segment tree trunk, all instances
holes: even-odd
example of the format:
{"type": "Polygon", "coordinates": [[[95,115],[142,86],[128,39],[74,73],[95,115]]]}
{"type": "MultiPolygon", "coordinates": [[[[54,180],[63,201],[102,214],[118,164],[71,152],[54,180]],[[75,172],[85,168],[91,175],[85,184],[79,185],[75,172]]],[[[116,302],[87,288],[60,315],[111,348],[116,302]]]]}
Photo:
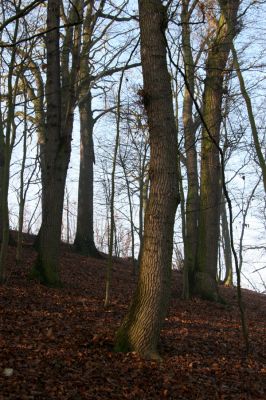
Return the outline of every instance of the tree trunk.
{"type": "Polygon", "coordinates": [[[198,176],[197,159],[195,129],[195,125],[193,119],[193,108],[194,84],[194,79],[195,71],[190,40],[190,29],[189,22],[191,13],[188,8],[189,4],[189,0],[183,0],[182,9],[182,41],[185,67],[185,71],[189,88],[185,87],[183,106],[183,121],[185,142],[186,158],[186,163],[188,183],[186,206],[186,218],[184,244],[184,262],[183,285],[183,298],[190,298],[191,287],[193,283],[193,274],[195,267],[196,261],[199,208],[199,191],[198,176]]]}
{"type": "Polygon", "coordinates": [[[249,120],[256,154],[259,165],[261,169],[263,181],[264,191],[266,195],[266,164],[259,138],[259,135],[254,115],[253,111],[252,104],[250,97],[246,88],[245,82],[241,71],[241,67],[239,63],[237,53],[234,46],[232,41],[231,48],[233,56],[233,61],[239,81],[241,93],[245,101],[249,120]]]}
{"type": "Polygon", "coordinates": [[[221,186],[220,181],[221,173],[221,169],[219,157],[220,127],[222,117],[221,110],[222,105],[224,73],[230,49],[230,45],[235,33],[232,29],[229,29],[226,19],[232,20],[232,26],[236,27],[236,18],[239,5],[239,1],[232,2],[224,0],[225,7],[221,10],[221,14],[217,28],[217,32],[209,50],[206,66],[206,72],[205,85],[203,97],[203,117],[208,129],[203,128],[202,137],[201,162],[200,206],[198,238],[197,262],[195,271],[193,292],[204,298],[215,301],[219,300],[217,284],[217,264],[219,233],[221,186]]]}
{"type": "Polygon", "coordinates": [[[222,195],[221,206],[221,219],[222,225],[223,247],[225,266],[225,270],[226,270],[224,279],[223,280],[223,284],[226,286],[232,286],[233,284],[233,269],[232,256],[230,239],[230,235],[226,210],[226,201],[224,195],[222,195]]]}
{"type": "Polygon", "coordinates": [[[40,282],[49,286],[56,286],[60,284],[59,272],[58,270],[60,246],[61,238],[61,230],[63,207],[65,183],[70,153],[70,143],[72,127],[65,126],[61,131],[61,95],[60,72],[59,28],[55,29],[60,23],[60,0],[48,0],[47,25],[48,32],[46,37],[47,49],[47,80],[46,87],[47,109],[47,122],[46,141],[44,147],[44,154],[43,179],[42,224],[40,236],[40,242],[38,258],[31,274],[38,278],[40,282]]]}
{"type": "MultiPolygon", "coordinates": [[[[11,157],[16,135],[16,128],[13,123],[14,121],[16,98],[18,90],[18,77],[21,73],[21,69],[18,69],[16,77],[14,73],[16,64],[16,46],[13,46],[11,51],[7,79],[7,108],[5,116],[0,114],[1,119],[0,146],[0,154],[1,158],[0,165],[0,193],[1,197],[0,204],[1,233],[0,260],[0,282],[4,282],[6,278],[6,261],[10,236],[9,235],[9,218],[8,199],[9,189],[10,169],[11,157]]],[[[19,24],[19,20],[17,19],[14,27],[13,38],[14,43],[16,42],[18,34],[19,24]]],[[[0,103],[0,108],[3,106],[0,103]]]]}
{"type": "Polygon", "coordinates": [[[28,127],[26,115],[27,111],[27,96],[25,96],[24,114],[25,116],[23,135],[23,152],[21,165],[20,178],[19,201],[19,208],[18,229],[17,240],[16,259],[16,263],[20,262],[21,257],[22,245],[22,236],[24,217],[25,198],[24,193],[24,176],[26,163],[27,153],[27,133],[28,127]]]}
{"type": "Polygon", "coordinates": [[[2,117],[0,114],[1,119],[0,124],[1,122],[0,141],[0,243],[2,242],[3,232],[3,187],[4,167],[4,133],[2,127],[2,117]]]}
{"type": "Polygon", "coordinates": [[[148,117],[151,156],[150,161],[150,194],[144,221],[144,234],[140,266],[138,286],[129,310],[117,334],[115,347],[117,351],[137,351],[143,358],[158,359],[157,347],[161,326],[167,310],[170,291],[173,242],[173,229],[178,197],[177,152],[177,141],[171,91],[170,76],[167,69],[166,52],[166,46],[164,32],[167,22],[166,10],[160,0],[139,0],[139,6],[141,41],[141,54],[144,82],[144,101],[148,117]]]}
{"type": "Polygon", "coordinates": [[[94,240],[93,219],[93,168],[94,160],[93,137],[93,130],[94,124],[91,106],[91,94],[86,88],[86,94],[81,93],[81,97],[82,99],[79,104],[80,120],[80,168],[79,179],[78,202],[77,230],[74,245],[76,250],[82,254],[95,257],[101,256],[96,248],[94,240]]]}
{"type": "Polygon", "coordinates": [[[148,199],[149,183],[149,178],[145,171],[146,168],[144,163],[143,162],[142,169],[142,170],[140,174],[139,185],[139,237],[139,248],[138,261],[138,265],[140,264],[141,252],[143,240],[143,222],[147,206],[148,199]]]}
{"type": "Polygon", "coordinates": [[[92,111],[91,79],[90,62],[90,53],[92,42],[93,23],[95,23],[93,15],[93,6],[89,4],[83,11],[84,15],[83,20],[83,33],[82,31],[83,40],[82,49],[80,57],[79,84],[78,95],[80,118],[80,170],[79,179],[78,202],[77,229],[74,244],[76,250],[82,254],[95,257],[101,257],[95,245],[94,238],[93,213],[93,191],[94,187],[93,174],[93,165],[95,161],[94,157],[93,138],[94,121],[92,111]]]}

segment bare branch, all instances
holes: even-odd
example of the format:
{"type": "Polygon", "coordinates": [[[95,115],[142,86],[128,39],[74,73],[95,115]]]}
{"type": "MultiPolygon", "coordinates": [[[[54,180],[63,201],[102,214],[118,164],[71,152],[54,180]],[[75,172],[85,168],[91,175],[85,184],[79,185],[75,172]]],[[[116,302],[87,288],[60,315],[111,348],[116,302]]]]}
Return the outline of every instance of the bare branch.
{"type": "Polygon", "coordinates": [[[2,24],[0,26],[0,32],[8,25],[14,21],[20,18],[25,16],[29,13],[36,7],[41,4],[46,2],[46,0],[34,0],[34,1],[16,14],[8,19],[2,24]]]}

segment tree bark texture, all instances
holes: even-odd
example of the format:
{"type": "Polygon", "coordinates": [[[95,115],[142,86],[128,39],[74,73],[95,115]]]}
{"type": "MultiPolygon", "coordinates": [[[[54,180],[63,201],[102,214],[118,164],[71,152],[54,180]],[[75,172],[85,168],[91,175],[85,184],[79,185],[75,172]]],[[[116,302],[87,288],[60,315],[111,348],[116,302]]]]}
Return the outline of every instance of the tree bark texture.
{"type": "Polygon", "coordinates": [[[61,130],[61,95],[60,70],[59,29],[53,29],[59,26],[60,22],[60,0],[48,0],[47,23],[47,30],[52,29],[48,32],[46,37],[47,53],[47,77],[46,88],[47,110],[47,125],[43,157],[44,163],[42,172],[43,176],[42,213],[42,225],[40,235],[40,244],[38,257],[32,275],[37,277],[41,282],[50,286],[56,286],[60,284],[58,268],[61,237],[61,230],[64,194],[66,176],[70,155],[70,141],[71,137],[68,129],[61,130]]]}
{"type": "Polygon", "coordinates": [[[137,289],[128,312],[117,334],[115,349],[119,351],[137,351],[143,358],[154,359],[158,358],[157,347],[161,326],[167,310],[170,290],[172,253],[173,247],[173,229],[178,197],[177,150],[177,137],[173,109],[170,76],[167,70],[165,32],[167,17],[165,8],[160,0],[139,0],[139,6],[141,41],[141,55],[144,83],[144,102],[148,117],[150,140],[150,194],[144,221],[144,234],[137,289]]]}
{"type": "Polygon", "coordinates": [[[209,50],[206,65],[206,74],[203,98],[203,117],[208,129],[203,127],[202,137],[201,160],[200,205],[197,259],[194,281],[193,292],[204,298],[217,301],[219,298],[216,281],[217,275],[217,266],[220,212],[221,186],[220,178],[221,176],[221,169],[219,157],[220,128],[222,116],[222,106],[224,73],[230,50],[230,44],[235,34],[236,21],[239,4],[239,1],[230,2],[232,1],[225,0],[217,27],[216,35],[209,50]],[[234,30],[228,28],[227,19],[231,20],[234,30]]]}

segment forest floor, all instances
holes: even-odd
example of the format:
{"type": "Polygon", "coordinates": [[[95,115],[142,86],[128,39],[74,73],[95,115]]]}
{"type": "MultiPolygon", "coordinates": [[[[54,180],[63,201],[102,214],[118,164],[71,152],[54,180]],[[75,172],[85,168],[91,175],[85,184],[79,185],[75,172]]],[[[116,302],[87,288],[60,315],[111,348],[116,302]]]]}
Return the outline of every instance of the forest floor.
{"type": "Polygon", "coordinates": [[[174,272],[171,306],[161,334],[160,351],[163,362],[145,361],[133,353],[113,353],[113,346],[115,334],[128,307],[136,282],[129,262],[117,259],[114,263],[112,279],[111,304],[107,310],[103,306],[105,283],[106,261],[79,256],[70,251],[65,245],[62,249],[61,266],[62,289],[47,288],[26,278],[36,255],[30,245],[23,247],[23,259],[19,266],[15,262],[15,248],[10,248],[9,259],[9,277],[7,283],[0,287],[0,400],[41,400],[60,399],[64,400],[131,399],[141,400],[172,399],[252,399],[265,399],[266,385],[265,347],[266,343],[265,315],[266,297],[251,291],[243,290],[249,329],[251,352],[246,357],[242,337],[235,289],[221,288],[221,293],[228,305],[216,304],[196,299],[185,301],[181,299],[181,273],[174,272]]]}

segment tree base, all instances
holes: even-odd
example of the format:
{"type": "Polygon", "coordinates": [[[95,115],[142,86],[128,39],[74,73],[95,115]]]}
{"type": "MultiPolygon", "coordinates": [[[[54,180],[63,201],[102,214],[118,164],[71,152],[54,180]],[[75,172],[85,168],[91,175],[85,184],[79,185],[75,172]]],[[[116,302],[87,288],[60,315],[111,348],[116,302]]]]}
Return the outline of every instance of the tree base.
{"type": "Polygon", "coordinates": [[[119,352],[126,353],[132,351],[134,351],[133,350],[130,345],[128,336],[123,326],[118,330],[118,331],[116,335],[114,350],[115,352],[119,352]]]}
{"type": "Polygon", "coordinates": [[[41,284],[45,286],[54,288],[58,288],[62,287],[62,284],[59,278],[57,271],[51,266],[44,266],[44,265],[40,257],[41,256],[38,256],[34,266],[33,267],[29,274],[29,278],[35,280],[36,280],[41,284]]]}
{"type": "MultiPolygon", "coordinates": [[[[12,247],[13,247],[17,246],[17,242],[10,231],[9,232],[8,241],[8,245],[12,247]]],[[[2,243],[2,236],[0,236],[0,243],[2,243]]]]}
{"type": "Polygon", "coordinates": [[[202,272],[198,272],[195,276],[193,288],[193,294],[205,300],[216,302],[220,302],[221,298],[218,292],[218,289],[216,281],[209,274],[202,272]]]}
{"type": "Polygon", "coordinates": [[[74,246],[73,247],[75,252],[81,255],[95,258],[99,258],[99,259],[103,258],[103,257],[96,247],[94,241],[87,241],[82,239],[76,238],[74,242],[74,246]]]}
{"type": "Polygon", "coordinates": [[[34,240],[33,244],[33,248],[37,251],[39,251],[40,247],[41,233],[41,227],[40,229],[34,240]]]}
{"type": "Polygon", "coordinates": [[[164,360],[162,358],[156,350],[147,350],[147,349],[144,351],[137,348],[131,345],[129,337],[126,330],[127,328],[122,326],[118,331],[116,337],[116,339],[114,349],[115,352],[121,352],[123,353],[134,352],[138,353],[139,356],[145,360],[151,360],[160,362],[164,360]]]}

